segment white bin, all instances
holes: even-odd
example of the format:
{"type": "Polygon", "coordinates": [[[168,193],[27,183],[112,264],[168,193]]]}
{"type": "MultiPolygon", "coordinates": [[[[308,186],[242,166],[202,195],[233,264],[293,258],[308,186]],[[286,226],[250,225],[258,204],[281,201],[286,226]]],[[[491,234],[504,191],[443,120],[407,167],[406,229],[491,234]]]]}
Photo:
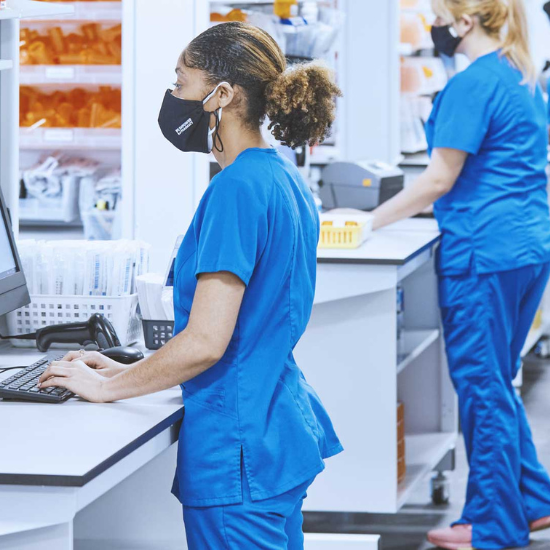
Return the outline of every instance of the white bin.
{"type": "MultiPolygon", "coordinates": [[[[130,345],[142,339],[142,326],[137,314],[138,294],[133,294],[129,296],[116,297],[84,296],[31,295],[31,304],[7,314],[8,333],[12,336],[32,333],[38,329],[47,326],[65,323],[87,322],[91,315],[98,313],[104,315],[113,325],[122,345],[130,345]]],[[[35,340],[12,340],[13,345],[19,347],[35,347],[35,340]]],[[[74,348],[75,344],[57,344],[53,347],[74,348]]]]}

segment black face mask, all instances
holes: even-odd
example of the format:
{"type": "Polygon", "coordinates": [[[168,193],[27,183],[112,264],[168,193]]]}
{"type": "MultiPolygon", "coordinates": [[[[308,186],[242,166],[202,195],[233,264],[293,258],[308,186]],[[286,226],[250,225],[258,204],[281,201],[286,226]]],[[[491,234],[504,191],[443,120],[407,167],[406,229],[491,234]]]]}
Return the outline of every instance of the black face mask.
{"type": "Polygon", "coordinates": [[[458,47],[462,40],[462,38],[457,36],[451,25],[439,26],[434,25],[431,30],[431,34],[436,50],[441,53],[450,57],[454,56],[458,47]]]}
{"type": "Polygon", "coordinates": [[[222,108],[214,112],[216,123],[213,129],[210,129],[210,117],[211,113],[204,110],[204,106],[211,98],[223,83],[220,83],[203,101],[187,100],[176,97],[168,89],[165,95],[158,119],[159,126],[165,138],[181,151],[186,152],[210,153],[214,145],[219,152],[223,152],[223,144],[219,135],[219,127],[222,115],[222,108]]]}

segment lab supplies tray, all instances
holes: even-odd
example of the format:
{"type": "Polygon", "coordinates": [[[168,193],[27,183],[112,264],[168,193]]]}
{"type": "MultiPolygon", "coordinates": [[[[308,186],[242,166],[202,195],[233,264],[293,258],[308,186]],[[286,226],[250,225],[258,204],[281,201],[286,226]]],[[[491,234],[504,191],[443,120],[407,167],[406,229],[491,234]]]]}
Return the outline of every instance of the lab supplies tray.
{"type": "MultiPolygon", "coordinates": [[[[113,325],[122,345],[130,345],[140,340],[142,336],[142,327],[137,313],[138,301],[138,294],[118,297],[96,296],[31,295],[31,304],[7,314],[7,322],[9,334],[14,336],[31,333],[46,326],[86,321],[92,315],[96,313],[104,315],[113,325]]],[[[12,344],[17,347],[35,347],[35,340],[11,340],[12,344]]],[[[75,345],[58,344],[53,347],[74,348],[75,345]]]]}
{"type": "Polygon", "coordinates": [[[354,249],[359,247],[372,235],[373,219],[373,215],[364,213],[359,214],[333,213],[329,212],[320,215],[321,221],[320,235],[318,247],[322,249],[354,249]]]}
{"type": "Polygon", "coordinates": [[[158,350],[168,341],[173,337],[174,321],[167,321],[147,320],[143,319],[142,321],[144,334],[145,345],[148,350],[158,350]]]}

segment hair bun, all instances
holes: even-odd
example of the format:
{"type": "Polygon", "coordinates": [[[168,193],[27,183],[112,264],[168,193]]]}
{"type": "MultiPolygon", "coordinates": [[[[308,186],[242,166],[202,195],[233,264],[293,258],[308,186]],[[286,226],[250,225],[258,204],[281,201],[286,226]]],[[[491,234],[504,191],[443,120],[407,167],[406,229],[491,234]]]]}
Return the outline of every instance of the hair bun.
{"type": "Polygon", "coordinates": [[[318,62],[294,65],[286,70],[266,87],[266,112],[271,122],[269,128],[274,136],[285,145],[295,148],[306,144],[313,145],[320,143],[329,135],[335,116],[335,99],[343,95],[334,80],[333,72],[326,66],[318,62]]]}

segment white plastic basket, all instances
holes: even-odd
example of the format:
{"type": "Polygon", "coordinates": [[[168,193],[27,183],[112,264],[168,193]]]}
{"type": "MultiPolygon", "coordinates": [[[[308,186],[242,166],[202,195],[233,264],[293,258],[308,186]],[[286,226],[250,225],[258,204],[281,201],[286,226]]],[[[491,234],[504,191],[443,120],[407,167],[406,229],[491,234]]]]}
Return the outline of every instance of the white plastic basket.
{"type": "MultiPolygon", "coordinates": [[[[43,327],[57,324],[81,322],[87,321],[91,315],[98,313],[104,315],[113,325],[122,345],[130,345],[142,339],[142,325],[137,315],[138,297],[137,293],[129,296],[116,297],[84,296],[31,295],[31,304],[8,314],[7,319],[9,334],[14,336],[31,333],[43,327]]],[[[12,340],[13,345],[19,347],[35,347],[35,340],[12,340]]],[[[57,344],[53,347],[74,348],[75,344],[57,344]]]]}

